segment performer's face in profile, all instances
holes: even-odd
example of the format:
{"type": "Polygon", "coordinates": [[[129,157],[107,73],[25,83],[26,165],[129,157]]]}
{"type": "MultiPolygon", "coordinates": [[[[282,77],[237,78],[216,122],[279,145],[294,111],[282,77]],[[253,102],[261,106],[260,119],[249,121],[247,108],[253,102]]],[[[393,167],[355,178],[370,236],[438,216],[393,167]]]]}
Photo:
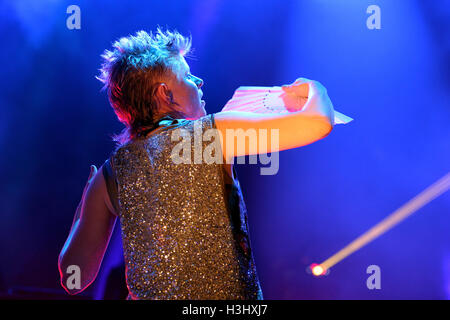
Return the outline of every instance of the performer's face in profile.
{"type": "Polygon", "coordinates": [[[174,65],[173,71],[177,77],[174,77],[169,85],[173,95],[173,100],[180,106],[187,119],[197,119],[206,115],[205,102],[201,99],[203,95],[201,88],[203,84],[203,80],[191,74],[189,66],[183,57],[174,65]]]}

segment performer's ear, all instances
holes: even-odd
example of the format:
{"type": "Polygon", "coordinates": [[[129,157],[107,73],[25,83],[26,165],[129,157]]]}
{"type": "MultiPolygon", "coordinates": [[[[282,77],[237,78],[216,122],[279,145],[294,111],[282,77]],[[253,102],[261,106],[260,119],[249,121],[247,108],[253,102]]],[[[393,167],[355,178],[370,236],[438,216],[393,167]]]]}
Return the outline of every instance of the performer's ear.
{"type": "Polygon", "coordinates": [[[171,104],[173,103],[173,95],[171,91],[165,83],[160,83],[157,88],[155,92],[155,94],[159,101],[162,101],[170,105],[171,104]]]}

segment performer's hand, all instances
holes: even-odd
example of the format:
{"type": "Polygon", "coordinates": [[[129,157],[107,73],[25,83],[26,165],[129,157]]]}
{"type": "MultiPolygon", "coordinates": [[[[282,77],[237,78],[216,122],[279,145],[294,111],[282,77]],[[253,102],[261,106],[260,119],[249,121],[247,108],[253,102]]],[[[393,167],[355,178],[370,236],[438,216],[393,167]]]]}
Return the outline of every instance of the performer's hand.
{"type": "Polygon", "coordinates": [[[291,84],[282,86],[282,90],[286,93],[290,94],[307,99],[309,95],[309,84],[313,81],[305,78],[298,78],[291,84]]]}
{"type": "Polygon", "coordinates": [[[292,112],[302,110],[308,99],[311,80],[304,78],[298,78],[296,81],[288,85],[284,85],[281,87],[285,94],[281,96],[287,109],[292,112]]]}

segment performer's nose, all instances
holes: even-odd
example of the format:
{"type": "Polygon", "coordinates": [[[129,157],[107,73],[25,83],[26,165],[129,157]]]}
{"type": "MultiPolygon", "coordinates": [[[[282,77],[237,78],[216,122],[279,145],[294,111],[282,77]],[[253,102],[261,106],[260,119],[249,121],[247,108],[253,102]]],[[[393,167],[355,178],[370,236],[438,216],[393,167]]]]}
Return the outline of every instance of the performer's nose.
{"type": "Polygon", "coordinates": [[[201,88],[202,87],[204,82],[203,81],[202,79],[195,76],[193,76],[194,78],[194,80],[198,88],[201,88]]]}

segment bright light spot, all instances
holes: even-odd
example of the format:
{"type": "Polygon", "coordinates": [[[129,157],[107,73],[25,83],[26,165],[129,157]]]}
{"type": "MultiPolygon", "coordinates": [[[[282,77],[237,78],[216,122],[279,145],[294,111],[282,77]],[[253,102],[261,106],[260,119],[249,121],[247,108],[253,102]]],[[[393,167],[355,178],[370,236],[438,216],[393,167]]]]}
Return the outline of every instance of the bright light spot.
{"type": "Polygon", "coordinates": [[[325,270],[321,265],[317,264],[312,264],[310,267],[311,271],[314,276],[320,276],[325,274],[325,270]]]}

